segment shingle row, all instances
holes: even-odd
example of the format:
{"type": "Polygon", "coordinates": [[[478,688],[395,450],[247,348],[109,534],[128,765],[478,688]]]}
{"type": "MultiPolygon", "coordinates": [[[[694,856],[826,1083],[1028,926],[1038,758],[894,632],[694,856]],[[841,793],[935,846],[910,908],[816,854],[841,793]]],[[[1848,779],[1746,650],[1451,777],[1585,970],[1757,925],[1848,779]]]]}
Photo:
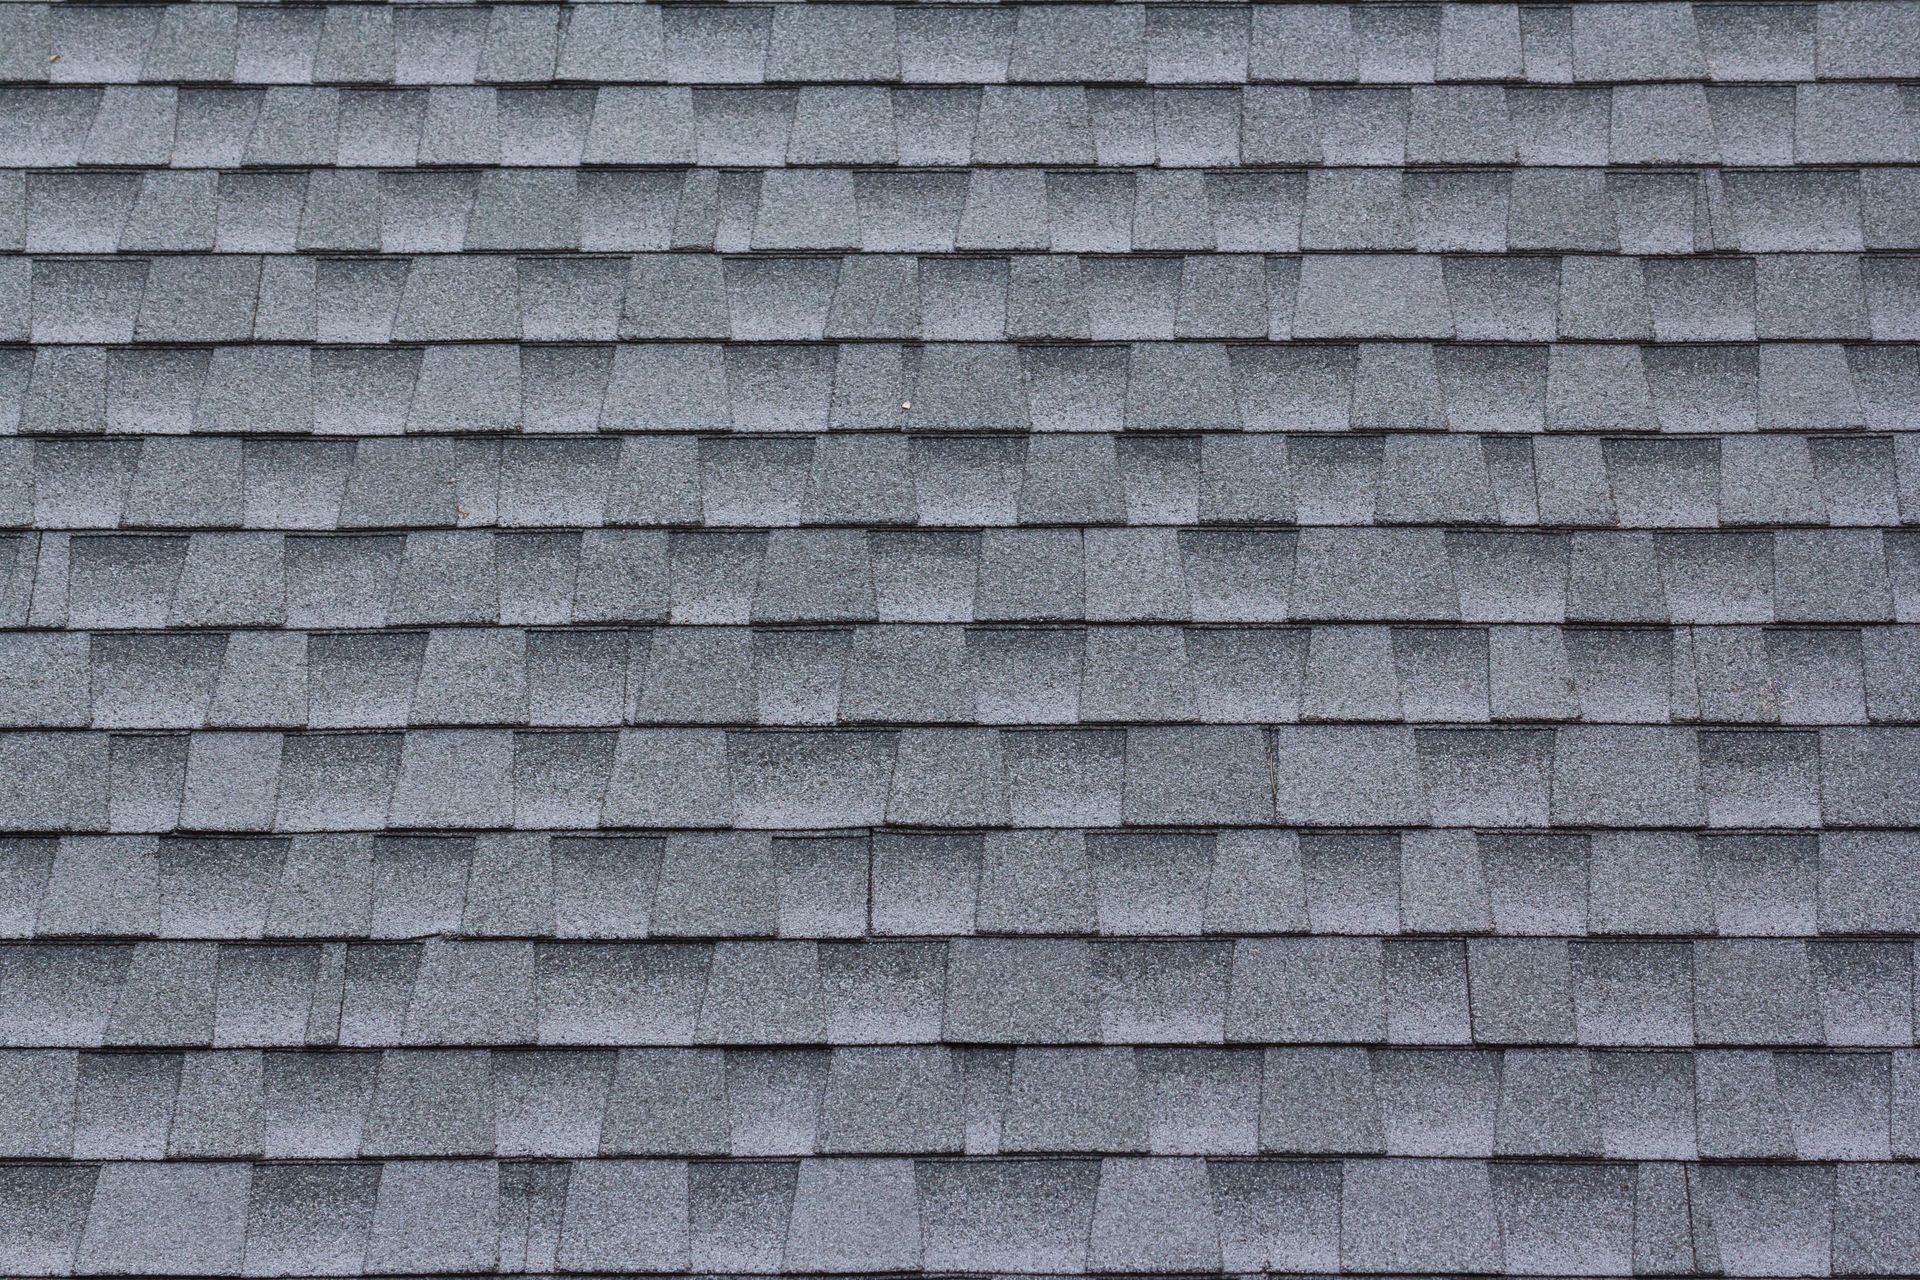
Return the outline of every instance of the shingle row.
{"type": "Polygon", "coordinates": [[[746,529],[822,525],[951,527],[1426,524],[1679,529],[1795,525],[1886,526],[1920,522],[1920,434],[1788,433],[1637,439],[1575,435],[1520,437],[1400,432],[1377,435],[1083,432],[1027,436],[852,433],[775,437],[652,435],[621,439],[421,437],[292,441],[156,435],[134,438],[0,440],[0,526],[57,530],[357,530],[497,527],[580,531],[621,525],[746,529]]]}
{"type": "Polygon", "coordinates": [[[1749,87],[1649,84],[1602,88],[1506,88],[1498,86],[1309,89],[1293,85],[1176,89],[1049,87],[902,89],[883,86],[519,89],[456,87],[410,89],[105,87],[0,88],[0,113],[18,123],[0,142],[0,165],[47,169],[102,164],[158,167],[605,164],[733,166],[892,165],[1141,165],[1183,168],[1247,165],[1709,165],[1910,164],[1920,160],[1920,91],[1894,82],[1749,87]]]}
{"type": "MultiPolygon", "coordinates": [[[[479,170],[155,171],[0,171],[0,248],[52,253],[219,252],[706,251],[1033,252],[1410,250],[1477,253],[1587,251],[1650,254],[1816,252],[1911,249],[1920,246],[1919,185],[1914,168],[1673,172],[1553,168],[1405,171],[1393,168],[1060,171],[628,170],[508,167],[479,170]]],[[[518,166],[539,164],[542,152],[508,156],[518,166]]]]}
{"type": "Polygon", "coordinates": [[[1120,430],[1456,430],[1460,432],[1750,432],[1754,430],[1920,430],[1920,352],[1910,345],[1751,344],[1733,345],[1241,345],[1181,343],[1084,346],[995,344],[859,345],[637,344],[559,347],[453,344],[407,347],[236,346],[211,349],[0,348],[0,434],[443,434],[447,432],[819,432],[833,428],[943,432],[1116,432],[1120,430]]]}
{"type": "Polygon", "coordinates": [[[112,836],[14,838],[0,845],[0,938],[153,937],[182,940],[495,938],[626,939],[691,937],[896,938],[1010,934],[1145,936],[1284,934],[1575,936],[1831,936],[1920,934],[1920,838],[1909,832],[1736,833],[1411,831],[1350,833],[1278,830],[1094,831],[1070,829],[1020,832],[673,833],[668,835],[112,836]]]}
{"type": "Polygon", "coordinates": [[[1920,813],[1920,730],[1899,727],[1729,730],[1601,725],[1547,728],[1426,728],[1342,725],[1172,726],[1122,729],[717,730],[645,729],[570,732],[461,729],[321,734],[234,731],[122,736],[103,731],[9,731],[0,735],[0,830],[19,832],[298,831],[447,828],[466,829],[674,828],[825,829],[866,826],[1250,825],[1377,826],[1877,827],[1913,824],[1920,813]]]}
{"type": "Polygon", "coordinates": [[[986,938],[923,942],[568,942],[429,940],[419,943],[261,945],[211,942],[18,943],[0,947],[0,1043],[10,1048],[401,1046],[497,1046],[1269,1044],[1695,1046],[1912,1046],[1915,1033],[1913,942],[1728,939],[1665,942],[1534,939],[1423,940],[1364,937],[1273,937],[1142,941],[986,938]]]}
{"type": "Polygon", "coordinates": [[[486,1157],[1142,1154],[1608,1158],[1616,1160],[1773,1159],[1876,1161],[1920,1154],[1920,1053],[1506,1049],[949,1048],[945,1046],[814,1049],[404,1050],[326,1054],[242,1049],[117,1053],[65,1050],[0,1050],[7,1123],[0,1131],[0,1155],[11,1159],[150,1160],[192,1158],[342,1159],[396,1157],[486,1157]]]}
{"type": "Polygon", "coordinates": [[[718,344],[675,342],[556,346],[502,343],[324,348],[280,344],[313,341],[312,314],[296,308],[275,322],[275,341],[207,348],[0,347],[0,434],[183,433],[343,434],[642,431],[820,432],[833,428],[936,431],[1303,430],[1447,429],[1472,432],[1920,430],[1920,349],[1911,344],[1850,345],[1804,342],[1656,346],[1618,343],[1508,345],[1365,342],[1357,344],[1154,342],[1096,346],[987,343],[718,344]]]}
{"type": "Polygon", "coordinates": [[[1272,628],[1125,625],[1039,629],[897,624],[828,630],[722,626],[573,630],[472,627],[386,632],[0,632],[0,728],[200,729],[473,726],[1052,724],[1567,721],[1633,724],[1717,722],[1811,725],[1920,723],[1920,627],[1727,628],[1397,627],[1370,624],[1272,628]]]}
{"type": "Polygon", "coordinates": [[[853,4],[694,7],[612,4],[576,11],[501,7],[328,9],[222,4],[121,7],[20,4],[4,26],[11,48],[0,77],[71,84],[171,81],[294,84],[318,82],[425,84],[628,81],[682,83],[839,82],[1242,82],[1421,83],[1482,80],[1551,83],[1639,80],[1787,81],[1920,75],[1920,26],[1902,4],[1821,3],[1768,6],[1584,3],[1550,8],[1514,4],[1193,8],[1177,4],[1025,5],[975,9],[853,4]]]}
{"type": "Polygon", "coordinates": [[[1694,1166],[1665,1163],[1565,1165],[1452,1160],[1244,1161],[1116,1157],[1047,1160],[825,1159],[727,1164],[657,1160],[587,1160],[556,1164],[418,1160],[348,1165],[210,1163],[9,1166],[0,1171],[11,1212],[0,1224],[0,1265],[32,1275],[125,1274],[163,1257],[176,1275],[512,1273],[526,1271],[743,1274],[1169,1272],[1573,1274],[1890,1275],[1920,1266],[1920,1176],[1902,1165],[1694,1166]]]}
{"type": "Polygon", "coordinates": [[[1175,257],[755,257],[670,254],[632,258],[515,258],[499,255],[324,259],[309,265],[243,255],[11,260],[0,289],[32,300],[0,320],[0,341],[67,344],[247,342],[257,335],[263,301],[272,321],[311,306],[314,338],[331,343],[705,339],[759,342],[867,339],[976,343],[1044,339],[1108,342],[1211,338],[1270,340],[1424,339],[1487,342],[1737,342],[1761,339],[1854,339],[1904,342],[1920,338],[1920,258],[1835,254],[1681,259],[1589,256],[1453,257],[1395,254],[1279,256],[1210,254],[1175,257]]]}
{"type": "Polygon", "coordinates": [[[1323,621],[1418,622],[1855,623],[1920,621],[1920,531],[1864,529],[1665,532],[1468,531],[1427,527],[1270,529],[1030,528],[948,531],[785,529],[761,532],[594,530],[547,533],[464,529],[361,535],[228,532],[0,535],[0,621],[9,626],[93,628],[232,627],[356,628],[432,624],[976,622],[1234,622],[1323,621]]]}

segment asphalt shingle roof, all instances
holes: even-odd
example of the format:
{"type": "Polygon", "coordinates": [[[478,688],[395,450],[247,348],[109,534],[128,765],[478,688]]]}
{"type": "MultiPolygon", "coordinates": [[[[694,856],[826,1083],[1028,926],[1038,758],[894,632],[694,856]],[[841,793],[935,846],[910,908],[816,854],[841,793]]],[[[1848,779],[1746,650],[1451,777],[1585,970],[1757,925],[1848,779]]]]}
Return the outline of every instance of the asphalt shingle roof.
{"type": "Polygon", "coordinates": [[[0,1273],[55,1276],[868,1275],[1867,1276],[1920,1272],[1920,3],[1296,4],[234,4],[0,3],[0,1273]]]}

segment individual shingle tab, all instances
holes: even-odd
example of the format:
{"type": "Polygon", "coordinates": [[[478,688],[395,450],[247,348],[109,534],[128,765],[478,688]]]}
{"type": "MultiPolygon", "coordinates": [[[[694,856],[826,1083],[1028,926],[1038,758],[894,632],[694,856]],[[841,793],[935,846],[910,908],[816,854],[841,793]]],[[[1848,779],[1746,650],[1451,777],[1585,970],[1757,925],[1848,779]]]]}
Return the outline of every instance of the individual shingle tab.
{"type": "Polygon", "coordinates": [[[1266,1051],[1261,1124],[1261,1149],[1283,1153],[1378,1152],[1382,1146],[1379,1112],[1366,1051],[1352,1048],[1278,1049],[1266,1051]],[[1310,1101],[1316,1097],[1325,1101],[1320,1106],[1310,1101]]]}
{"type": "Polygon", "coordinates": [[[250,1190],[246,1263],[250,1269],[272,1270],[300,1268],[338,1270],[358,1268],[364,1251],[381,1170],[375,1165],[349,1166],[316,1164],[271,1166],[256,1171],[250,1190]]]}
{"type": "Polygon", "coordinates": [[[1709,1239],[1728,1270],[1754,1271],[1763,1268],[1812,1269],[1817,1261],[1824,1270],[1832,1248],[1832,1174],[1826,1167],[1703,1168],[1689,1173],[1690,1191],[1704,1210],[1712,1233],[1709,1239]]]}
{"type": "Polygon", "coordinates": [[[1009,940],[975,939],[954,942],[948,958],[946,1017],[947,1034],[965,1040],[1004,1043],[1033,1039],[1056,1041],[1093,1041],[1096,1031],[1090,962],[1085,944],[1067,940],[1024,943],[1009,940]]]}
{"type": "Polygon", "coordinates": [[[162,1253],[192,1271],[209,1272],[237,1267],[242,1254],[249,1171],[245,1165],[168,1165],[118,1163],[102,1166],[78,1249],[78,1266],[88,1270],[143,1269],[143,1261],[162,1253]]]}
{"type": "Polygon", "coordinates": [[[1367,1040],[1379,1037],[1385,1017],[1378,944],[1371,939],[1310,939],[1245,940],[1236,945],[1227,1028],[1228,1039],[1274,1039],[1306,1042],[1367,1040]]]}
{"type": "Polygon", "coordinates": [[[1342,1229],[1342,1265],[1365,1270],[1428,1266],[1446,1269],[1480,1269],[1500,1265],[1501,1247],[1487,1167],[1476,1162],[1406,1161],[1346,1162],[1342,1185],[1342,1220],[1368,1229],[1342,1229]]]}

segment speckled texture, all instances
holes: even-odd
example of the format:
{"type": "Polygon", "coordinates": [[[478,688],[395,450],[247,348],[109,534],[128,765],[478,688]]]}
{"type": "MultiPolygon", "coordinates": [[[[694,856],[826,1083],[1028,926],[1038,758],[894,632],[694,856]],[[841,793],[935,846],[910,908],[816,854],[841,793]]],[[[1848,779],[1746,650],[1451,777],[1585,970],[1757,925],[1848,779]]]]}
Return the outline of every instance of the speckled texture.
{"type": "Polygon", "coordinates": [[[0,950],[0,1272],[12,1275],[1211,1275],[1852,1276],[1920,1273],[1915,966],[1920,954],[1920,3],[1648,4],[227,4],[0,4],[0,950]]]}

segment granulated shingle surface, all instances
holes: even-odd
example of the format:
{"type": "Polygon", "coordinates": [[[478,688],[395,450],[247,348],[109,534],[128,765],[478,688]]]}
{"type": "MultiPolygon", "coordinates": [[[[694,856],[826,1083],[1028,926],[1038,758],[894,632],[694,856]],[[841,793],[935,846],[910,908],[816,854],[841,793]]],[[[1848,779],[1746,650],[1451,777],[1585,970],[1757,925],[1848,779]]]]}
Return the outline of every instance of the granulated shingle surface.
{"type": "Polygon", "coordinates": [[[0,1273],[125,1276],[1386,1274],[1849,1276],[1919,1274],[1920,540],[1920,3],[1634,4],[0,4],[0,1273]]]}

